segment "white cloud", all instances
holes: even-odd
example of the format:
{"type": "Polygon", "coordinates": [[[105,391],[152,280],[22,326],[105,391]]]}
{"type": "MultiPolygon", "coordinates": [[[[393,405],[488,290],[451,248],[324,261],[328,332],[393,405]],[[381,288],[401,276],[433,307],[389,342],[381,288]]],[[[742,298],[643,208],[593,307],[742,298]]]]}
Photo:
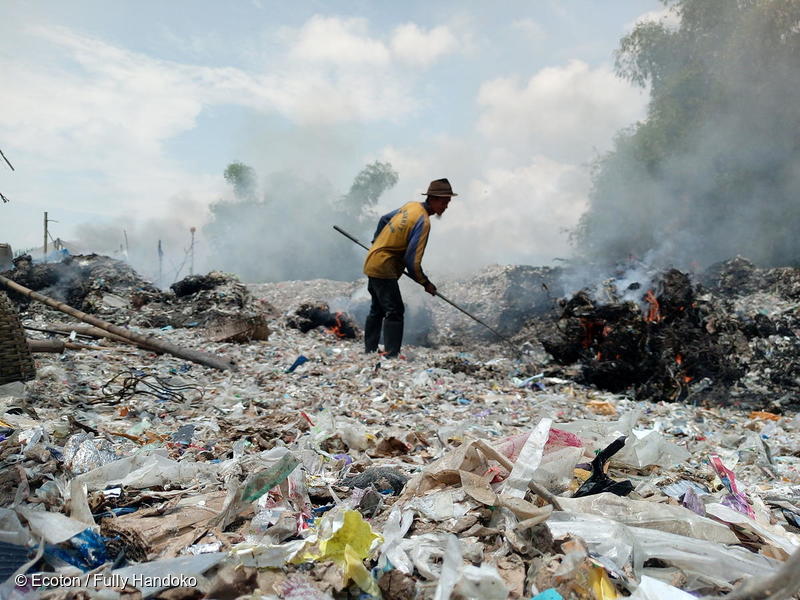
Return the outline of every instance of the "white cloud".
{"type": "Polygon", "coordinates": [[[630,31],[638,24],[648,22],[658,22],[670,29],[676,29],[680,24],[680,17],[676,10],[672,7],[667,6],[660,9],[646,12],[639,16],[631,22],[627,23],[624,27],[625,31],[630,31]]]}
{"type": "Polygon", "coordinates": [[[297,41],[292,50],[292,56],[302,60],[340,64],[363,64],[384,65],[389,62],[390,54],[384,43],[368,36],[368,22],[361,18],[345,19],[315,15],[300,28],[297,35],[297,41]]]}
{"type": "Polygon", "coordinates": [[[407,23],[396,28],[392,34],[391,45],[393,53],[399,60],[413,65],[428,66],[444,55],[454,52],[459,47],[456,38],[447,26],[438,26],[426,31],[413,23],[407,23]]]}
{"type": "Polygon", "coordinates": [[[531,41],[539,42],[547,38],[548,34],[545,28],[535,20],[529,18],[525,18],[514,21],[511,25],[512,29],[520,33],[531,41]]]}
{"type": "Polygon", "coordinates": [[[468,183],[458,201],[451,204],[432,243],[432,264],[442,269],[457,264],[467,270],[494,263],[550,264],[554,258],[570,255],[568,230],[574,227],[585,209],[589,182],[587,168],[558,162],[543,156],[537,156],[527,165],[515,168],[491,168],[468,183]]]}
{"type": "Polygon", "coordinates": [[[620,128],[631,124],[644,115],[646,96],[641,90],[616,77],[608,67],[591,68],[583,61],[573,60],[563,67],[549,67],[541,70],[524,83],[517,77],[500,78],[484,83],[479,90],[478,101],[483,110],[477,127],[491,143],[521,155],[543,154],[566,162],[581,162],[591,157],[594,149],[602,151],[608,148],[613,135],[620,128]]]}

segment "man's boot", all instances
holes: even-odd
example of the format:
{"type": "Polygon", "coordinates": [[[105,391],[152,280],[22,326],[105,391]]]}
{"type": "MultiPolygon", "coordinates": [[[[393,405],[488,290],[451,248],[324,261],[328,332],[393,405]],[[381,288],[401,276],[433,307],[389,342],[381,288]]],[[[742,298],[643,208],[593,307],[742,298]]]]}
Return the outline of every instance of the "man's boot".
{"type": "Polygon", "coordinates": [[[380,317],[369,314],[366,319],[364,333],[365,353],[370,353],[377,352],[381,333],[381,327],[383,319],[380,317]]]}
{"type": "Polygon", "coordinates": [[[393,358],[399,355],[402,342],[404,325],[403,321],[396,321],[384,320],[383,329],[385,356],[388,358],[393,358]]]}

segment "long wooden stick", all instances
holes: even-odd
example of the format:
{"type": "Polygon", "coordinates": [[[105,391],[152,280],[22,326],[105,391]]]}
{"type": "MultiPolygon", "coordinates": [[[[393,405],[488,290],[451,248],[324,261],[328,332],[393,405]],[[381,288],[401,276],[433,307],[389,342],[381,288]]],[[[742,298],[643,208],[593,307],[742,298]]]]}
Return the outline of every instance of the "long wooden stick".
{"type": "Polygon", "coordinates": [[[112,324],[76,309],[64,303],[40,294],[0,275],[0,284],[13,291],[43,303],[82,321],[114,334],[136,344],[142,344],[186,360],[221,370],[235,370],[235,364],[204,352],[182,348],[157,339],[151,336],[144,336],[112,324]]]}
{"type": "MultiPolygon", "coordinates": [[[[58,323],[50,326],[56,333],[68,335],[74,330],[78,336],[85,336],[93,338],[107,339],[118,342],[127,343],[131,343],[131,341],[102,329],[91,325],[82,325],[58,323]]],[[[162,353],[162,351],[148,345],[136,343],[135,345],[153,352],[162,353]]]]}

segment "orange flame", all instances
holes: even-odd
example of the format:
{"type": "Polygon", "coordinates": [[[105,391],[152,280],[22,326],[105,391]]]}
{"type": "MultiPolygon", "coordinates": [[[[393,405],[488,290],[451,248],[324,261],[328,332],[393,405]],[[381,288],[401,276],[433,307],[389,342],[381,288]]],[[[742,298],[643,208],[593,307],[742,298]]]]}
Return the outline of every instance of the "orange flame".
{"type": "Polygon", "coordinates": [[[679,352],[675,357],[675,362],[679,365],[681,365],[683,362],[683,357],[679,352]]]}
{"type": "Polygon", "coordinates": [[[342,324],[340,317],[344,314],[342,312],[338,312],[335,314],[336,324],[328,328],[328,331],[337,337],[342,338],[346,337],[346,333],[345,335],[341,330],[342,324]]]}
{"type": "Polygon", "coordinates": [[[657,299],[652,289],[645,294],[644,298],[650,305],[645,321],[650,322],[657,322],[661,321],[660,307],[657,299]]]}
{"type": "Polygon", "coordinates": [[[684,378],[683,379],[684,383],[688,383],[692,381],[693,379],[693,377],[686,375],[682,377],[684,378]]]}

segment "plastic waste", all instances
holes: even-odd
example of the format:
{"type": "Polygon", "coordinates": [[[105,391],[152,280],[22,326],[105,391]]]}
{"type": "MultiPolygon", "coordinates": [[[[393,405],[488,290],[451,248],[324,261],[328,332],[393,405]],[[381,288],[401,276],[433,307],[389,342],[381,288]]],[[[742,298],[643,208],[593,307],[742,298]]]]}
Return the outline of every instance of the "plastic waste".
{"type": "Polygon", "coordinates": [[[644,467],[652,465],[668,467],[686,460],[690,455],[685,449],[669,441],[656,429],[643,430],[633,428],[641,413],[641,409],[635,409],[622,415],[619,420],[606,422],[600,421],[578,420],[568,423],[560,423],[556,426],[562,430],[574,433],[588,446],[595,449],[605,447],[622,435],[628,438],[624,448],[614,460],[637,467],[644,467]]]}
{"type": "Polygon", "coordinates": [[[463,559],[461,545],[457,537],[452,534],[446,534],[445,542],[446,546],[442,563],[441,571],[434,596],[434,600],[448,600],[454,592],[457,597],[467,600],[505,600],[508,596],[508,590],[504,581],[494,566],[488,565],[475,566],[463,564],[463,559]]]}
{"type": "Polygon", "coordinates": [[[446,551],[444,554],[439,580],[434,595],[434,600],[449,600],[454,589],[460,578],[462,565],[462,555],[458,539],[455,535],[447,534],[446,543],[446,551]]]}
{"type": "Polygon", "coordinates": [[[31,536],[27,529],[22,526],[17,515],[13,510],[5,508],[0,508],[0,542],[8,543],[13,545],[26,546],[31,543],[31,536]]]}
{"type": "Polygon", "coordinates": [[[286,452],[275,464],[264,470],[250,475],[245,481],[242,492],[242,502],[253,502],[273,488],[287,479],[290,474],[301,462],[291,453],[286,452]]]}
{"type": "Polygon", "coordinates": [[[638,587],[629,598],[629,600],[696,600],[695,596],[659,580],[645,575],[643,575],[638,587]]]}
{"type": "MultiPolygon", "coordinates": [[[[9,543],[4,541],[0,541],[0,582],[5,581],[13,575],[15,571],[24,565],[28,560],[29,548],[25,546],[9,543]]],[[[0,596],[2,596],[2,591],[0,588],[0,596]]]]}
{"type": "Polygon", "coordinates": [[[188,424],[180,427],[171,435],[171,441],[174,443],[184,445],[189,445],[194,437],[195,427],[193,424],[188,424]]]}
{"type": "Polygon", "coordinates": [[[205,462],[173,461],[165,456],[167,450],[157,449],[153,451],[141,451],[137,454],[117,460],[82,474],[77,477],[80,482],[85,483],[89,490],[98,490],[117,485],[137,489],[173,485],[187,485],[196,479],[209,481],[214,480],[219,469],[219,464],[205,462]]]}
{"type": "Polygon", "coordinates": [[[735,475],[731,470],[726,467],[718,455],[711,455],[709,458],[710,464],[719,477],[723,484],[728,489],[729,493],[724,499],[722,503],[752,518],[756,517],[745,494],[739,491],[735,475]]]}
{"type": "MultiPolygon", "coordinates": [[[[284,600],[333,600],[332,596],[319,590],[308,580],[299,576],[295,575],[287,578],[285,582],[275,587],[280,596],[284,600]]],[[[262,596],[266,600],[271,600],[272,596],[268,597],[262,596]]]]}
{"type": "Polygon", "coordinates": [[[521,451],[502,489],[502,494],[522,498],[528,493],[528,485],[533,478],[536,470],[541,462],[545,445],[548,439],[549,432],[553,419],[543,418],[531,433],[521,451]]]}
{"type": "Polygon", "coordinates": [[[198,577],[219,563],[226,558],[227,553],[219,552],[165,559],[144,563],[140,563],[112,571],[110,575],[120,581],[131,581],[144,582],[138,588],[144,600],[151,597],[168,588],[177,586],[188,577],[198,577]]]}
{"type": "Polygon", "coordinates": [[[381,595],[377,583],[363,563],[382,542],[383,538],[373,530],[357,511],[337,509],[324,514],[317,527],[317,534],[308,540],[306,549],[295,558],[293,562],[300,562],[322,560],[331,560],[343,570],[343,586],[352,580],[366,593],[376,596],[381,595]]]}
{"type": "Polygon", "coordinates": [[[236,561],[244,566],[259,568],[281,568],[295,559],[298,554],[303,550],[307,542],[303,539],[286,542],[282,544],[261,544],[241,543],[232,547],[232,555],[236,561]]]}
{"type": "Polygon", "coordinates": [[[720,503],[711,503],[705,506],[707,514],[727,523],[763,538],[767,543],[783,550],[789,556],[800,547],[800,536],[783,531],[775,526],[762,525],[755,520],[746,516],[740,512],[720,503]]]}
{"type": "Polygon", "coordinates": [[[686,590],[691,591],[710,586],[729,588],[732,583],[744,576],[762,575],[774,571],[781,563],[761,555],[752,553],[742,547],[726,545],[655,530],[629,526],[601,517],[585,514],[575,514],[559,511],[552,514],[546,523],[555,539],[570,535],[578,536],[585,541],[590,552],[606,557],[620,567],[630,563],[636,576],[640,576],[644,562],[654,559],[681,570],[687,577],[686,590]]]}
{"type": "Polygon", "coordinates": [[[407,533],[413,523],[414,515],[412,511],[404,511],[398,506],[394,506],[387,520],[383,530],[384,540],[380,548],[380,558],[377,566],[382,570],[393,567],[408,575],[413,573],[413,564],[406,553],[402,550],[400,543],[407,533]]]}
{"type": "Polygon", "coordinates": [[[531,598],[531,600],[564,600],[563,596],[559,592],[553,588],[550,588],[543,591],[531,598]]]}
{"type": "Polygon", "coordinates": [[[285,373],[290,373],[294,372],[297,368],[310,360],[305,356],[300,354],[295,360],[292,365],[285,370],[285,373]]]}
{"type": "Polygon", "coordinates": [[[45,560],[57,567],[62,563],[70,564],[84,571],[88,571],[104,564],[109,560],[104,539],[98,534],[90,529],[86,529],[74,536],[68,541],[69,547],[66,543],[59,546],[48,546],[44,553],[45,560]]]}
{"type": "Polygon", "coordinates": [[[26,519],[33,534],[51,544],[57,544],[67,541],[80,533],[86,529],[86,523],[72,519],[60,513],[56,513],[22,507],[18,507],[16,511],[26,519]]]}
{"type": "Polygon", "coordinates": [[[599,515],[629,525],[662,531],[725,544],[738,544],[738,538],[727,526],[711,519],[701,517],[684,507],[641,500],[624,499],[612,493],[606,492],[581,498],[560,498],[561,506],[569,512],[599,515]]]}
{"type": "Polygon", "coordinates": [[[63,453],[65,465],[75,474],[81,474],[109,463],[113,462],[118,459],[113,447],[107,439],[94,438],[90,433],[80,433],[72,436],[66,442],[63,453]]]}
{"type": "Polygon", "coordinates": [[[615,481],[608,477],[604,471],[605,463],[625,445],[626,437],[620,437],[596,455],[592,462],[592,471],[590,476],[578,489],[573,496],[576,498],[596,494],[603,492],[610,492],[620,496],[627,496],[633,489],[633,485],[629,480],[615,481]]]}

